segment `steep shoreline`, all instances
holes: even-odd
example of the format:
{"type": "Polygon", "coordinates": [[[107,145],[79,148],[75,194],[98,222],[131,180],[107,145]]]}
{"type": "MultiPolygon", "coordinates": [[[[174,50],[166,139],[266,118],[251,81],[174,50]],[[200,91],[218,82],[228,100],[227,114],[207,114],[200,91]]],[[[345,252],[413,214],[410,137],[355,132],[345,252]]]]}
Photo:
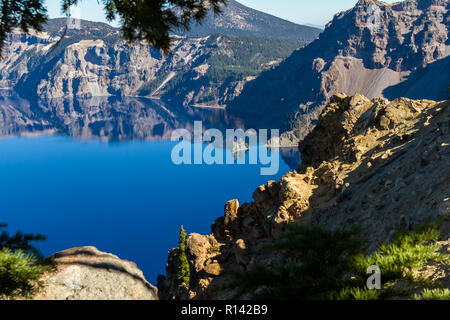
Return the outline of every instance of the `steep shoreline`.
{"type": "Polygon", "coordinates": [[[447,98],[446,91],[450,78],[449,72],[440,72],[450,68],[450,44],[449,31],[450,0],[433,0],[401,1],[391,4],[373,0],[360,0],[353,8],[337,14],[315,41],[295,52],[276,67],[264,72],[256,79],[245,86],[241,94],[229,104],[228,109],[245,113],[247,118],[254,118],[262,128],[266,125],[276,125],[284,130],[300,131],[298,138],[304,138],[304,126],[310,126],[335,94],[344,92],[350,95],[360,93],[369,98],[384,97],[390,99],[401,97],[421,99],[441,100],[447,98]]]}
{"type": "Polygon", "coordinates": [[[65,37],[61,38],[65,24],[65,19],[52,19],[45,25],[44,32],[39,33],[32,31],[28,34],[16,30],[8,35],[5,48],[5,58],[0,61],[0,86],[14,89],[24,96],[35,97],[46,99],[68,97],[129,96],[134,95],[158,98],[184,106],[195,104],[204,105],[224,105],[239,95],[245,83],[251,81],[263,71],[272,68],[305,43],[296,40],[265,38],[231,34],[223,35],[219,29],[203,36],[173,35],[172,52],[168,55],[163,55],[148,44],[142,42],[130,44],[123,39],[119,29],[113,28],[105,24],[82,20],[82,29],[69,29],[65,37]]]}
{"type": "MultiPolygon", "coordinates": [[[[257,263],[269,264],[277,257],[263,252],[261,248],[264,244],[271,243],[280,237],[288,224],[319,225],[329,228],[347,229],[358,225],[362,230],[362,235],[368,242],[365,247],[373,251],[377,245],[392,239],[396,230],[409,230],[429,220],[435,221],[442,219],[441,229],[444,242],[450,237],[450,173],[448,165],[450,158],[450,101],[438,102],[427,100],[416,101],[404,98],[394,100],[380,99],[370,100],[360,95],[348,96],[341,94],[333,97],[331,104],[326,107],[320,118],[317,126],[300,145],[303,163],[298,172],[289,172],[279,182],[271,181],[257,189],[253,196],[254,202],[240,205],[237,200],[229,201],[225,207],[225,215],[212,225],[212,235],[190,234],[187,239],[187,252],[191,267],[191,282],[189,288],[177,286],[176,279],[177,248],[168,253],[167,279],[161,278],[158,286],[163,299],[226,299],[232,297],[232,291],[220,289],[228,281],[223,272],[232,268],[247,269],[257,263]]],[[[443,277],[446,282],[450,276],[447,272],[443,277]]]]}

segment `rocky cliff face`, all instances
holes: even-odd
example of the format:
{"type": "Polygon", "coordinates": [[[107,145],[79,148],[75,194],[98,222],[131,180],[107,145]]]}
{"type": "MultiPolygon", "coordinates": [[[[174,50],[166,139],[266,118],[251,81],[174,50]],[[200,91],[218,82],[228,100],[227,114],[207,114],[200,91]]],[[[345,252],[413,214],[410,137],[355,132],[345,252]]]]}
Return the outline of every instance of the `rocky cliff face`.
{"type": "MultiPolygon", "coordinates": [[[[314,112],[318,115],[317,109],[321,110],[334,94],[341,92],[351,95],[357,93],[363,94],[369,98],[384,97],[392,99],[404,96],[415,99],[427,99],[442,100],[448,97],[447,88],[450,82],[450,39],[449,35],[450,23],[450,0],[430,0],[404,1],[391,4],[373,0],[360,0],[353,9],[337,14],[317,40],[293,54],[277,67],[262,74],[254,81],[246,85],[241,95],[229,105],[231,109],[238,110],[259,119],[265,119],[269,123],[278,123],[281,128],[300,126],[300,129],[308,125],[311,119],[306,118],[307,122],[287,123],[285,120],[295,116],[301,120],[301,114],[314,112]]],[[[303,130],[303,134],[307,134],[307,130],[303,130]]]]}
{"type": "Polygon", "coordinates": [[[14,89],[25,95],[36,96],[40,98],[83,97],[118,95],[142,95],[168,99],[184,105],[200,104],[205,105],[224,105],[239,95],[245,83],[253,79],[262,71],[271,68],[302,45],[299,41],[292,40],[260,39],[232,35],[222,36],[208,34],[202,37],[174,36],[173,51],[169,56],[164,56],[145,43],[128,44],[121,38],[119,29],[113,28],[105,24],[81,21],[82,29],[69,29],[64,37],[65,19],[55,19],[48,22],[44,33],[26,35],[17,31],[9,36],[3,58],[0,62],[0,87],[14,89]]]}
{"type": "MultiPolygon", "coordinates": [[[[189,235],[187,239],[187,254],[190,261],[192,281],[189,290],[175,286],[177,250],[170,251],[167,269],[167,278],[160,281],[161,296],[165,298],[193,298],[198,299],[213,298],[226,299],[232,296],[230,291],[220,289],[227,281],[226,270],[237,268],[245,270],[258,263],[270,265],[277,257],[262,250],[265,244],[272,242],[280,237],[289,223],[296,223],[342,229],[360,226],[369,250],[374,250],[378,244],[390,240],[398,230],[408,230],[429,220],[443,219],[441,230],[444,242],[450,238],[450,119],[450,101],[440,102],[402,98],[391,101],[383,98],[369,99],[361,95],[348,96],[340,93],[332,98],[332,103],[325,108],[316,127],[300,145],[304,161],[298,172],[288,172],[279,182],[271,181],[257,189],[253,196],[254,201],[240,205],[236,199],[226,203],[224,217],[218,219],[212,226],[212,234],[207,236],[196,234],[189,235]]],[[[423,274],[431,279],[436,277],[448,284],[450,275],[446,269],[437,277],[429,266],[423,274]]]]}

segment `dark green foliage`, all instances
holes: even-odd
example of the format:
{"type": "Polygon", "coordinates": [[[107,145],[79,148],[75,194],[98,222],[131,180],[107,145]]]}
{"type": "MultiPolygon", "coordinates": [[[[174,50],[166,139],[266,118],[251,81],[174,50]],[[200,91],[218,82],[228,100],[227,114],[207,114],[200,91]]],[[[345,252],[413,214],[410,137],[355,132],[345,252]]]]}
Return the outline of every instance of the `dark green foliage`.
{"type": "MultiPolygon", "coordinates": [[[[170,50],[171,42],[170,31],[176,29],[189,30],[191,22],[195,21],[200,22],[205,18],[209,9],[211,9],[216,13],[220,13],[220,9],[221,5],[225,4],[227,0],[137,0],[133,1],[117,0],[101,0],[104,6],[107,20],[112,21],[118,18],[120,21],[122,33],[125,39],[132,41],[136,41],[144,40],[158,49],[168,53],[170,50]]],[[[68,12],[70,7],[77,4],[82,0],[62,0],[62,8],[64,12],[68,12]]]]}
{"type": "MultiPolygon", "coordinates": [[[[19,296],[29,298],[40,285],[39,280],[43,273],[52,269],[51,263],[42,257],[39,252],[34,246],[29,243],[32,241],[41,241],[47,238],[42,235],[26,234],[18,232],[11,237],[7,231],[0,232],[0,299],[3,298],[11,299],[19,296]]],[[[6,224],[0,224],[0,228],[7,228],[6,224]]]]}
{"type": "Polygon", "coordinates": [[[299,49],[303,44],[297,41],[291,40],[268,39],[242,36],[221,36],[217,35],[209,39],[210,44],[214,44],[218,43],[219,45],[209,58],[208,62],[211,66],[208,70],[207,76],[213,81],[238,80],[248,76],[255,76],[267,68],[267,64],[274,61],[280,61],[290,55],[295,49],[299,49]]]}
{"type": "Polygon", "coordinates": [[[312,299],[329,299],[333,293],[338,291],[345,286],[347,280],[346,276],[351,268],[355,254],[360,252],[361,245],[358,239],[356,230],[348,231],[329,231],[320,227],[307,227],[295,225],[291,225],[281,239],[268,249],[282,254],[282,261],[269,267],[260,265],[253,268],[247,272],[232,272],[233,281],[230,286],[237,288],[238,297],[249,292],[254,299],[271,299],[288,300],[297,299],[301,300],[312,299]]]}
{"type": "Polygon", "coordinates": [[[433,228],[429,228],[421,231],[405,234],[399,234],[394,241],[381,245],[376,252],[369,256],[361,255],[357,255],[355,263],[355,273],[361,278],[366,277],[366,271],[369,266],[376,265],[382,270],[382,279],[384,285],[395,281],[408,279],[414,281],[414,278],[411,272],[414,268],[419,268],[424,265],[427,261],[431,260],[439,262],[443,262],[449,258],[438,252],[439,246],[435,244],[439,236],[439,232],[433,228]]]}
{"type": "Polygon", "coordinates": [[[30,28],[40,31],[42,30],[42,25],[47,19],[46,10],[43,0],[0,0],[0,54],[7,37],[7,34],[11,32],[16,28],[21,28],[24,32],[28,32],[30,28]]]}
{"type": "MultiPolygon", "coordinates": [[[[0,234],[0,250],[7,248],[13,250],[22,250],[27,252],[31,252],[37,255],[40,255],[39,252],[30,242],[35,241],[43,241],[47,239],[47,237],[43,235],[39,234],[29,234],[23,233],[19,231],[15,233],[12,237],[7,230],[3,230],[0,234]]],[[[5,228],[8,226],[5,224],[0,224],[0,230],[5,228]]]]}
{"type": "MultiPolygon", "coordinates": [[[[141,95],[149,95],[151,94],[163,83],[170,73],[171,72],[167,69],[163,68],[157,72],[155,76],[155,80],[152,81],[145,84],[139,89],[138,94],[141,95]]],[[[173,82],[173,78],[171,82],[172,84],[173,82]]]]}
{"type": "Polygon", "coordinates": [[[189,285],[190,281],[190,268],[188,260],[186,254],[186,246],[185,248],[186,240],[186,234],[184,229],[182,225],[179,238],[179,253],[178,260],[179,258],[178,265],[178,278],[179,284],[184,285],[189,285]]]}
{"type": "MultiPolygon", "coordinates": [[[[189,30],[192,21],[201,22],[206,16],[207,12],[211,9],[216,13],[220,13],[221,5],[225,4],[227,0],[138,0],[134,1],[122,0],[102,0],[107,20],[112,21],[118,18],[120,22],[122,34],[128,41],[136,41],[145,40],[156,48],[166,53],[170,51],[171,42],[170,31],[177,29],[184,30],[189,30]]],[[[41,32],[43,25],[48,19],[44,5],[44,0],[0,0],[0,53],[7,36],[14,28],[20,28],[27,33],[30,27],[41,32]]],[[[79,4],[82,0],[61,0],[62,6],[62,11],[69,15],[71,6],[79,4]]]]}
{"type": "MultiPolygon", "coordinates": [[[[239,36],[234,36],[212,35],[207,42],[207,47],[209,51],[201,61],[197,61],[195,65],[188,65],[181,70],[165,85],[163,94],[167,96],[184,98],[189,92],[193,91],[200,94],[197,97],[199,103],[205,103],[216,100],[224,95],[229,89],[233,82],[244,80],[248,77],[256,77],[264,70],[270,69],[270,63],[280,61],[286,58],[295,50],[301,47],[303,43],[293,40],[281,40],[239,36]],[[209,68],[205,75],[198,80],[194,81],[191,80],[198,75],[192,69],[202,64],[208,64],[209,68]],[[209,90],[201,90],[207,88],[209,90]]],[[[163,66],[162,71],[156,75],[156,79],[142,86],[138,91],[139,95],[149,95],[162,84],[172,70],[170,66],[163,66]]]]}
{"type": "Polygon", "coordinates": [[[371,290],[366,287],[365,288],[361,282],[361,286],[348,286],[342,289],[339,293],[332,295],[331,299],[342,300],[379,300],[381,296],[381,290],[371,290]]]}
{"type": "MultiPolygon", "coordinates": [[[[236,297],[241,297],[248,294],[255,299],[297,299],[301,300],[312,299],[369,300],[388,298],[391,294],[401,295],[411,298],[410,292],[402,293],[388,290],[399,281],[405,281],[411,285],[426,288],[432,288],[438,285],[422,278],[414,276],[412,270],[420,268],[429,261],[435,261],[439,263],[449,263],[450,257],[438,252],[439,246],[435,243],[438,238],[439,234],[434,227],[422,228],[410,233],[399,234],[392,242],[380,245],[377,251],[370,255],[364,254],[357,236],[358,231],[331,231],[316,227],[305,227],[293,225],[289,227],[287,231],[279,241],[269,248],[281,254],[281,261],[270,266],[262,265],[255,266],[247,272],[235,271],[231,272],[231,281],[229,288],[236,288],[236,297]],[[369,276],[367,272],[368,268],[375,265],[381,269],[382,290],[368,290],[366,282],[369,276]]],[[[413,297],[426,299],[447,297],[449,291],[441,290],[429,290],[425,289],[421,295],[413,297]]]]}
{"type": "MultiPolygon", "coordinates": [[[[382,274],[381,281],[382,289],[388,289],[394,285],[399,281],[404,281],[414,286],[418,286],[426,288],[432,288],[439,285],[423,278],[414,276],[412,271],[420,268],[429,261],[434,261],[440,263],[446,263],[450,262],[450,256],[439,253],[439,247],[436,243],[439,237],[439,233],[436,227],[432,226],[425,226],[419,228],[413,232],[407,233],[399,233],[393,241],[380,245],[377,251],[370,255],[359,254],[355,258],[355,262],[351,271],[353,275],[352,281],[334,297],[338,299],[365,299],[386,298],[388,293],[386,290],[368,290],[366,286],[367,272],[368,267],[375,265],[380,268],[382,274]]],[[[397,295],[405,295],[406,298],[411,298],[408,293],[396,292],[397,295]]],[[[425,288],[424,293],[429,291],[425,288]]]]}
{"type": "Polygon", "coordinates": [[[0,252],[0,298],[5,298],[9,299],[17,297],[22,297],[29,298],[41,284],[39,280],[42,274],[52,269],[51,265],[40,260],[33,253],[27,253],[22,250],[12,250],[4,247],[0,252]]]}
{"type": "Polygon", "coordinates": [[[416,294],[414,297],[415,300],[450,300],[450,290],[448,289],[426,289],[420,294],[416,294]]]}

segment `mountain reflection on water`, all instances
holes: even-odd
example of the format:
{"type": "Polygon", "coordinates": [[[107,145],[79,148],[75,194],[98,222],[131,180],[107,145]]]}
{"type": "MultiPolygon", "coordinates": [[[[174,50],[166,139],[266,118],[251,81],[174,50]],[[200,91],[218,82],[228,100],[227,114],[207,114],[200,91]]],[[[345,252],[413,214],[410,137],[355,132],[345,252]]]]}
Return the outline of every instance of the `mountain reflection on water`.
{"type": "MultiPolygon", "coordinates": [[[[215,128],[224,132],[227,129],[245,129],[245,120],[229,113],[225,109],[189,108],[168,106],[159,100],[136,97],[96,97],[80,99],[76,98],[66,98],[46,100],[26,99],[20,97],[9,91],[0,91],[0,137],[19,136],[62,135],[84,140],[96,139],[105,142],[115,142],[135,140],[170,140],[173,131],[177,129],[186,129],[193,132],[194,121],[202,121],[204,129],[215,128]]],[[[300,157],[297,148],[281,148],[280,153],[283,159],[292,170],[296,170],[300,162],[300,157]]]]}
{"type": "Polygon", "coordinates": [[[223,214],[224,203],[231,199],[237,199],[242,203],[251,201],[253,192],[259,185],[278,179],[290,169],[297,169],[299,158],[298,148],[280,149],[279,171],[274,176],[261,176],[260,170],[265,164],[223,165],[176,165],[170,157],[176,142],[169,141],[174,129],[192,130],[195,120],[202,120],[203,128],[232,129],[245,127],[245,121],[229,114],[225,110],[170,107],[156,100],[136,98],[99,97],[87,99],[59,99],[48,101],[27,100],[7,93],[0,94],[0,185],[1,221],[7,222],[11,232],[19,231],[41,233],[47,235],[49,240],[36,245],[46,256],[68,248],[90,245],[136,263],[150,281],[155,283],[158,274],[163,273],[168,251],[176,245],[181,224],[190,232],[208,233],[212,222],[223,214]]]}

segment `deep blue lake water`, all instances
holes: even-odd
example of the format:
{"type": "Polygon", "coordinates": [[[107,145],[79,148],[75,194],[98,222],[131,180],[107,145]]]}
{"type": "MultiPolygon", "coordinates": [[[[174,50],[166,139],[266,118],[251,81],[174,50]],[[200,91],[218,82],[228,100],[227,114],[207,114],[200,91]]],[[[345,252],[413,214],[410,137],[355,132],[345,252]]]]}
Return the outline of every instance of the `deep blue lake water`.
{"type": "Polygon", "coordinates": [[[254,189],[270,180],[277,180],[290,169],[286,162],[292,164],[295,153],[280,158],[280,170],[276,176],[260,176],[260,165],[174,165],[171,159],[171,151],[175,143],[167,140],[144,141],[137,139],[119,142],[102,142],[97,139],[82,139],[60,135],[32,137],[7,137],[0,140],[0,222],[8,223],[10,232],[17,230],[48,235],[48,240],[37,245],[46,256],[71,247],[90,245],[137,263],[151,283],[155,283],[158,274],[164,274],[168,250],[178,245],[178,235],[181,224],[189,232],[209,234],[211,225],[223,212],[224,204],[231,199],[238,199],[241,203],[250,201],[254,189]]]}

